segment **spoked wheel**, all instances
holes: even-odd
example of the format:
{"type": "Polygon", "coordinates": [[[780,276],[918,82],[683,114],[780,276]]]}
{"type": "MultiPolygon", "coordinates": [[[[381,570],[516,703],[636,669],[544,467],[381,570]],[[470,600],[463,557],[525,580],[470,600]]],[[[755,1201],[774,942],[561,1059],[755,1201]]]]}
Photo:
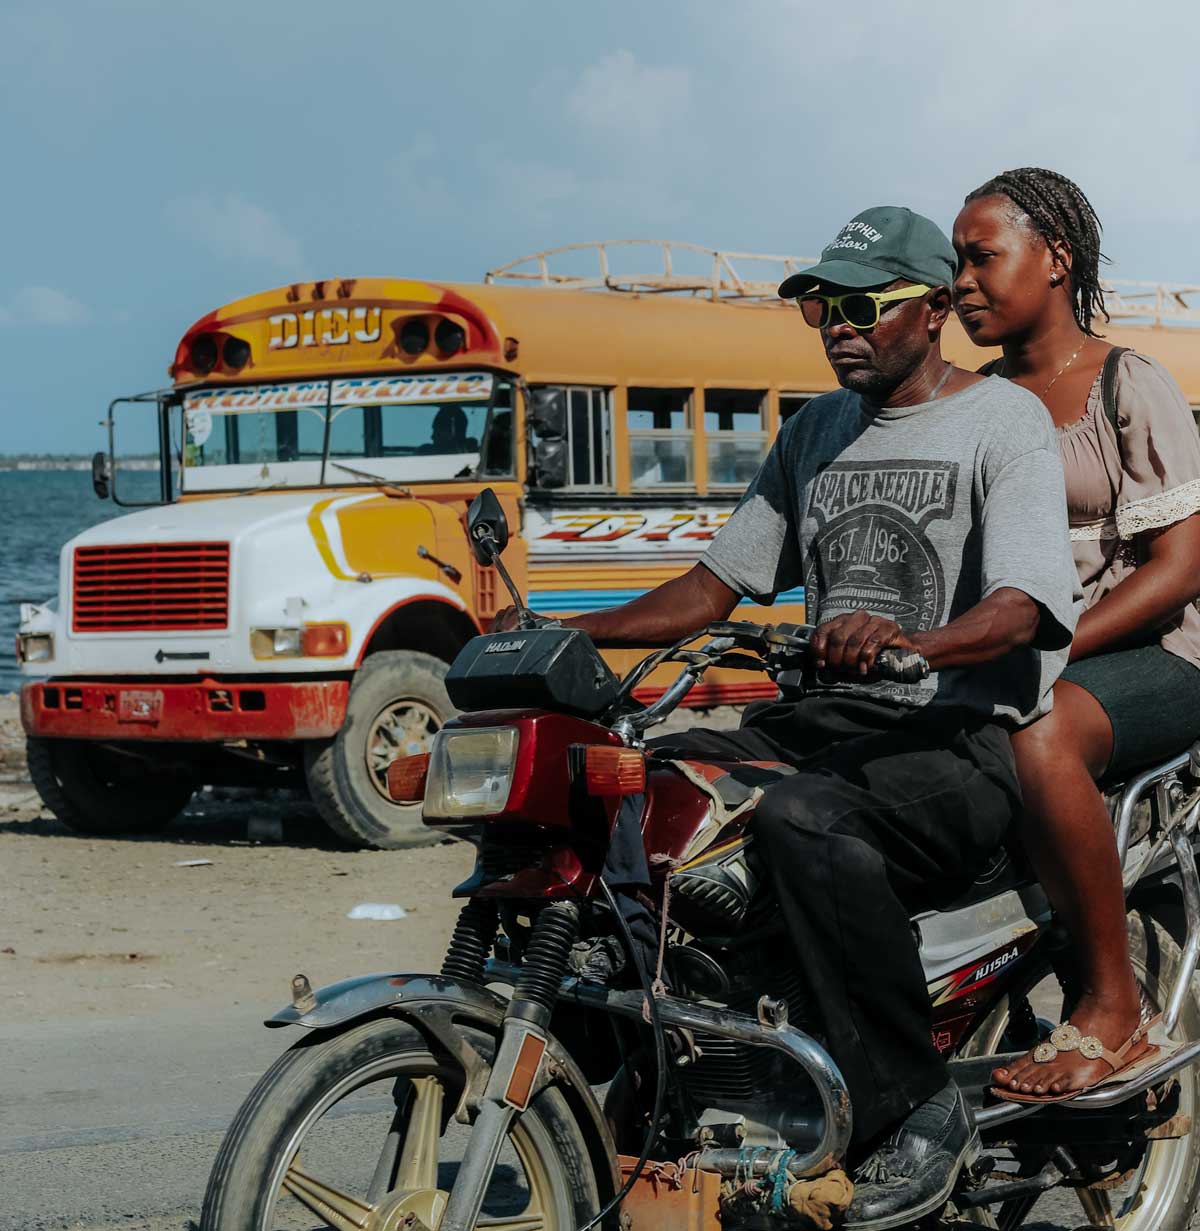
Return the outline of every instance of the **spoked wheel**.
{"type": "Polygon", "coordinates": [[[381,798],[389,804],[393,803],[387,784],[388,767],[398,758],[430,752],[433,739],[442,724],[441,718],[430,706],[419,700],[406,698],[388,704],[375,719],[368,732],[365,751],[366,769],[374,786],[381,798]]]}
{"type": "MultiPolygon", "coordinates": [[[[201,1219],[201,1231],[310,1231],[321,1226],[343,1231],[402,1231],[411,1216],[436,1231],[471,1129],[452,1120],[465,1077],[454,1061],[433,1054],[419,1033],[401,1021],[373,1020],[328,1038],[303,1041],[280,1058],[247,1099],[229,1131],[210,1176],[201,1219]]],[[[586,1222],[598,1208],[597,1187],[582,1136],[560,1092],[548,1087],[514,1120],[489,1187],[478,1226],[486,1231],[570,1231],[586,1222]]],[[[493,1046],[488,1035],[463,1029],[473,1045],[487,1055],[493,1046]]]]}
{"type": "Polygon", "coordinates": [[[396,850],[442,841],[445,835],[422,824],[421,807],[393,802],[387,790],[387,768],[397,758],[430,752],[434,735],[455,711],[445,690],[446,663],[417,651],[383,651],[371,654],[359,669],[350,688],[345,722],[335,738],[305,742],[305,774],[311,797],[330,829],[352,846],[396,850]]]}
{"type": "MultiPolygon", "coordinates": [[[[1087,1174],[1087,1186],[1054,1190],[1060,1204],[1071,1198],[1080,1206],[1083,1217],[1069,1226],[1115,1228],[1119,1231],[1186,1231],[1200,1195],[1200,1139],[1190,1130],[1200,1112],[1200,1074],[1194,1065],[1177,1074],[1176,1084],[1159,1093],[1170,1102],[1163,1105],[1172,1114],[1164,1137],[1129,1141],[1123,1148],[1079,1145],[1068,1139],[1061,1143],[1087,1174]]],[[[1170,935],[1148,914],[1131,912],[1128,919],[1130,948],[1135,973],[1156,1011],[1165,1006],[1182,954],[1170,935]]],[[[1051,971],[1038,974],[1025,997],[1042,1023],[1063,1021],[1061,992],[1051,971]]],[[[1029,1198],[971,1213],[976,1224],[1011,1231],[1025,1225],[1037,1199],[1029,1198]]],[[[1005,1005],[986,1023],[968,1051],[977,1056],[1022,1046],[1006,1039],[1010,1015],[1005,1005]]],[[[1200,1002],[1194,989],[1185,997],[1181,1019],[1171,1037],[1176,1042],[1200,1037],[1200,1002]]],[[[1040,1160],[1015,1158],[1030,1175],[1040,1169],[1040,1160]]],[[[1041,1224],[1043,1207],[1040,1203],[1032,1221],[1041,1224]]],[[[998,1162],[1005,1151],[997,1151],[998,1162]]]]}

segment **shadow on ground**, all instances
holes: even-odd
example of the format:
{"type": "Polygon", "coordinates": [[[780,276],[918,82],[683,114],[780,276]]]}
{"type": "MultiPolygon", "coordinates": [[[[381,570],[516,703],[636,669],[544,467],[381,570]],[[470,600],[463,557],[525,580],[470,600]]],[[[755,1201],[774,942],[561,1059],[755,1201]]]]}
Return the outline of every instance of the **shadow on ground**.
{"type": "Polygon", "coordinates": [[[0,834],[91,841],[100,839],[136,844],[235,846],[269,845],[328,851],[343,851],[352,849],[329,830],[305,794],[299,791],[219,788],[200,791],[181,817],[156,834],[98,835],[76,833],[41,807],[35,796],[26,807],[10,806],[12,813],[0,822],[0,834]]]}

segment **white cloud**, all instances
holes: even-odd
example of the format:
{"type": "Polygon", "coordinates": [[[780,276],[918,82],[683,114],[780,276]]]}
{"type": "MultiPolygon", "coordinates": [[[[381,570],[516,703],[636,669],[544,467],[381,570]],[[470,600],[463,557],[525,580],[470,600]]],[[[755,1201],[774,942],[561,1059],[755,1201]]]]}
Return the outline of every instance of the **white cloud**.
{"type": "Polygon", "coordinates": [[[6,304],[0,304],[0,324],[68,325],[86,322],[91,318],[91,312],[85,304],[62,290],[44,286],[21,287],[6,304]]]}
{"type": "Polygon", "coordinates": [[[692,180],[704,154],[690,125],[693,107],[693,76],[691,68],[644,64],[628,48],[609,52],[574,73],[562,68],[547,73],[535,88],[541,124],[519,134],[516,142],[490,142],[477,148],[476,159],[489,187],[490,197],[503,211],[560,240],[628,234],[679,220],[689,205],[680,199],[679,183],[692,180]]]}
{"type": "Polygon", "coordinates": [[[220,198],[204,195],[194,195],[177,198],[169,203],[167,209],[169,219],[182,234],[198,241],[220,258],[238,261],[254,261],[273,266],[288,274],[298,274],[302,260],[300,244],[275,214],[234,193],[228,193],[220,198]]]}
{"type": "Polygon", "coordinates": [[[444,216],[459,209],[460,201],[444,176],[445,160],[438,161],[440,152],[437,144],[429,134],[421,134],[391,160],[391,168],[396,196],[406,209],[434,216],[444,216]]]}
{"type": "Polygon", "coordinates": [[[685,116],[690,106],[692,85],[690,69],[678,67],[660,67],[641,65],[630,50],[622,49],[607,55],[583,71],[567,98],[567,113],[586,127],[627,141],[659,138],[674,124],[685,116]]]}

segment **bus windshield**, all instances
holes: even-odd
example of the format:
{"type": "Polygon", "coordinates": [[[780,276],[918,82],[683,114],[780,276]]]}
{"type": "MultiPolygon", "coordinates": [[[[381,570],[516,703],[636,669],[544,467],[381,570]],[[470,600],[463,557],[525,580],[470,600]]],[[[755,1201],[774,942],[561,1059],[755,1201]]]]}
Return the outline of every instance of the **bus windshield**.
{"type": "Polygon", "coordinates": [[[181,492],[252,490],[321,485],[343,486],[376,481],[403,483],[465,479],[480,473],[502,475],[511,473],[511,388],[485,372],[457,372],[425,376],[343,379],[204,390],[184,398],[184,440],[181,492]]]}

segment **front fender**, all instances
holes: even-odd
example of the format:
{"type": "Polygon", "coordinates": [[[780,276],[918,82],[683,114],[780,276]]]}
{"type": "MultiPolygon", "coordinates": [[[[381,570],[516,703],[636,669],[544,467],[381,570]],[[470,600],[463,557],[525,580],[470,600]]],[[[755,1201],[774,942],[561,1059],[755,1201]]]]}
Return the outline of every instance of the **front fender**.
{"type": "MultiPolygon", "coordinates": [[[[431,974],[378,974],[352,978],[309,992],[306,983],[297,1003],[288,1005],[263,1023],[271,1029],[295,1024],[314,1030],[335,1029],[385,1012],[403,1018],[459,1060],[467,1074],[469,1089],[482,1094],[490,1074],[490,1063],[452,1029],[454,1021],[467,1021],[500,1039],[507,1001],[485,988],[431,974]]],[[[595,1094],[571,1054],[551,1034],[534,1093],[549,1084],[557,1085],[567,1100],[586,1141],[603,1204],[617,1191],[621,1183],[615,1142],[595,1094]]]]}
{"type": "Polygon", "coordinates": [[[331,1029],[392,1008],[404,1017],[412,1016],[418,1003],[455,1004],[461,1016],[470,1018],[490,1027],[498,1027],[506,1004],[499,996],[483,988],[429,974],[379,973],[350,978],[306,994],[265,1021],[268,1028],[298,1025],[311,1029],[331,1029]]]}

